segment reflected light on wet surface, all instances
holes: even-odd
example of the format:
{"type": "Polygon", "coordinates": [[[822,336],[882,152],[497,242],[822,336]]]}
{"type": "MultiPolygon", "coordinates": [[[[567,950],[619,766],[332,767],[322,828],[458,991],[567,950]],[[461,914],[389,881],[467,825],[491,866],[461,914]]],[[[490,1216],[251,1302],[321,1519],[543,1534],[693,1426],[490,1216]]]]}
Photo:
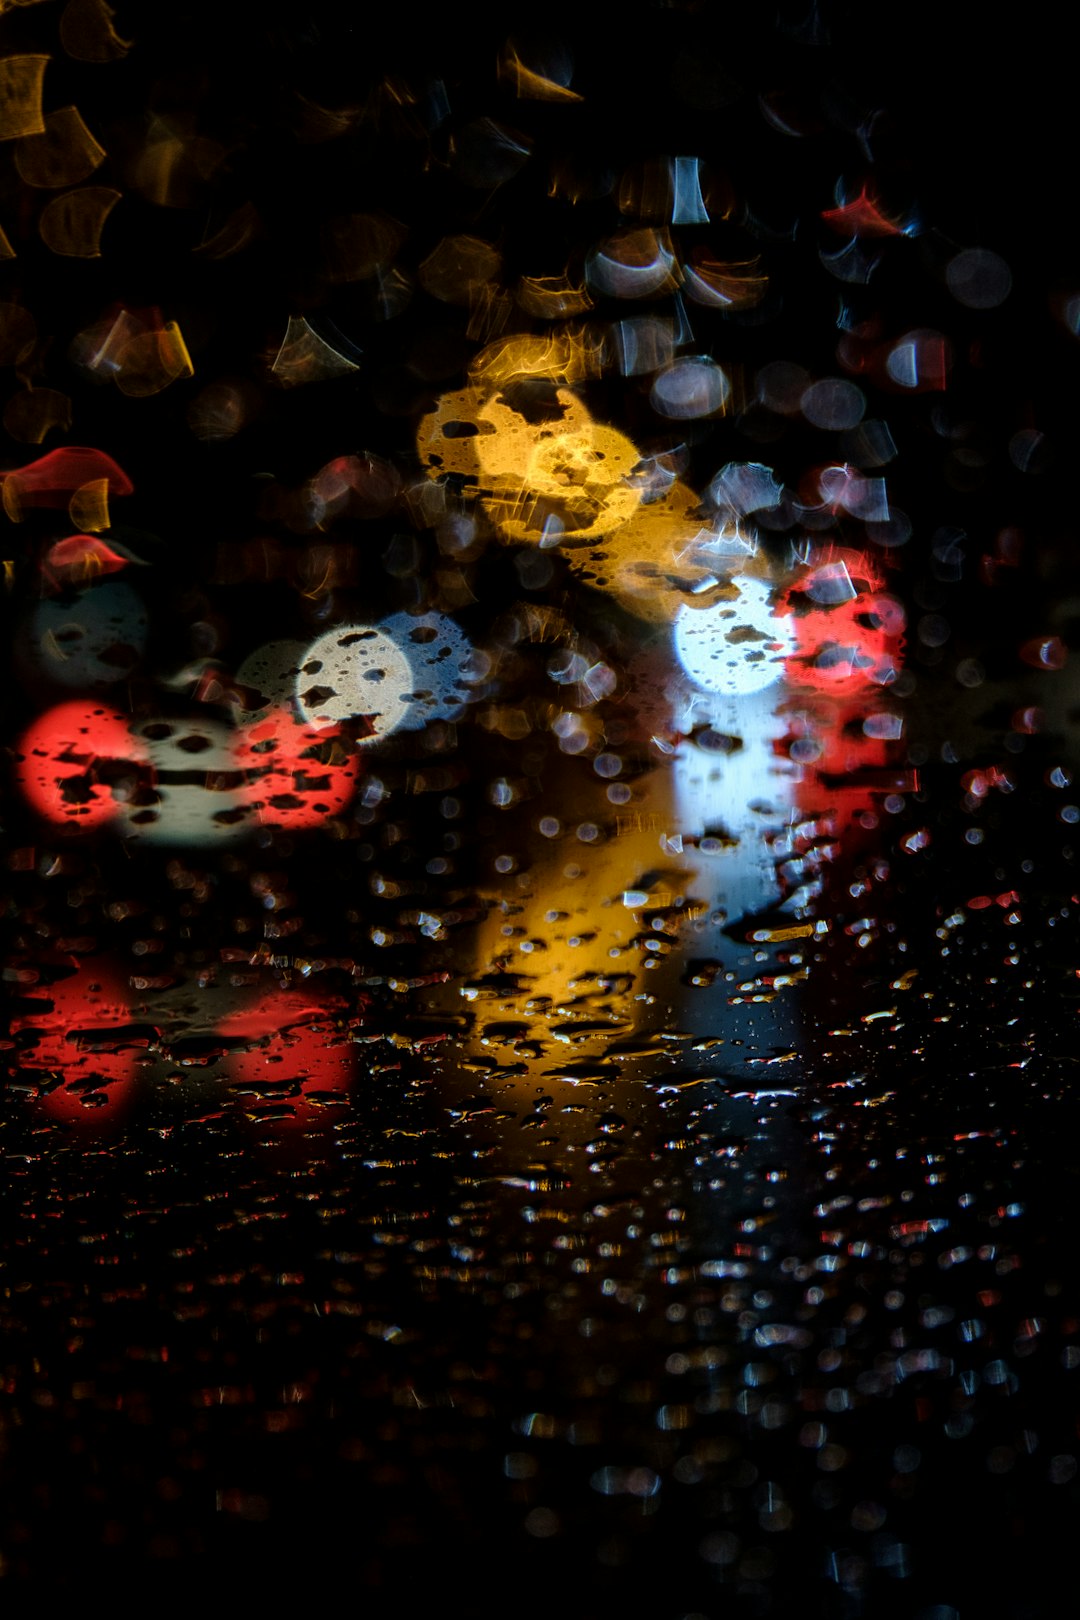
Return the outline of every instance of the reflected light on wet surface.
{"type": "Polygon", "coordinates": [[[136,1056],[149,1044],[145,1033],[133,1031],[127,987],[114,971],[93,962],[70,961],[30,972],[24,993],[29,1010],[12,1020],[10,1034],[24,1044],[23,1063],[30,1095],[36,1094],[38,1108],[49,1118],[93,1131],[115,1126],[131,1102],[136,1076],[136,1056]]]}

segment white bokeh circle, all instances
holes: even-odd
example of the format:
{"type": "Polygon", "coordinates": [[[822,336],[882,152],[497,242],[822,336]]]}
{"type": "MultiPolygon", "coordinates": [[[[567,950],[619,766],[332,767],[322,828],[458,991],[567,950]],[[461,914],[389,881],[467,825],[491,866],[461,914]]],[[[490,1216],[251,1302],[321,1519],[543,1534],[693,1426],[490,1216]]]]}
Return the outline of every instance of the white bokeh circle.
{"type": "Polygon", "coordinates": [[[442,613],[433,611],[418,615],[400,611],[380,622],[379,630],[401,650],[412,670],[413,684],[409,692],[406,712],[400,723],[403,730],[420,729],[433,720],[455,720],[473,696],[471,687],[484,677],[471,642],[454,620],[442,613]]]}
{"type": "Polygon", "coordinates": [[[796,649],[791,619],[776,616],[769,603],[771,588],[767,580],[744,576],[735,581],[739,599],[722,601],[712,608],[697,610],[682,606],[673,624],[675,649],[681,665],[688,677],[704,690],[731,695],[743,695],[761,691],[782,677],[786,661],[796,649]]]}
{"type": "Polygon", "coordinates": [[[296,685],[296,699],[305,721],[315,727],[336,724],[358,717],[366,717],[374,730],[356,741],[363,745],[373,743],[398,728],[406,720],[417,681],[410,660],[391,636],[372,625],[344,625],[322,634],[309,646],[301,662],[296,685]]]}

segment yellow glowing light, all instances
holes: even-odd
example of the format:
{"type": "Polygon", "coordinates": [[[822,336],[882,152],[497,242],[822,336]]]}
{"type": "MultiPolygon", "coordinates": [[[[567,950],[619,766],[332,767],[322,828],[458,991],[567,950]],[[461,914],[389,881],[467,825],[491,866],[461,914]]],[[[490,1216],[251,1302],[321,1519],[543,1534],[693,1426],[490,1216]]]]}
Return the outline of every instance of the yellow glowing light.
{"type": "Polygon", "coordinates": [[[486,343],[502,333],[513,312],[513,302],[509,294],[493,283],[476,284],[470,296],[471,315],[466,330],[466,337],[472,341],[486,343]]]}
{"type": "Polygon", "coordinates": [[[108,478],[102,478],[90,481],[75,491],[70,500],[68,510],[73,523],[80,531],[91,533],[102,532],[110,527],[108,503],[108,478]]]}
{"type": "MultiPolygon", "coordinates": [[[[593,421],[585,405],[567,388],[557,388],[535,401],[538,411],[527,415],[512,402],[510,394],[473,388],[446,395],[419,425],[417,441],[421,458],[431,477],[457,477],[475,486],[488,516],[503,539],[536,542],[549,546],[581,543],[616,530],[633,516],[641,499],[641,483],[633,476],[641,457],[633,442],[613,428],[593,421]]],[[[486,351],[489,375],[510,363],[514,380],[522,387],[548,380],[543,365],[552,345],[545,341],[511,339],[486,351]],[[531,364],[538,368],[529,373],[518,368],[531,364]]]]}
{"type": "Polygon", "coordinates": [[[42,132],[22,137],[15,148],[15,162],[19,175],[26,184],[36,188],[47,189],[78,184],[98,168],[106,156],[105,150],[90,132],[76,106],[67,106],[46,114],[42,132]]]}
{"type": "Polygon", "coordinates": [[[485,347],[470,361],[469,374],[471,383],[491,393],[511,383],[531,379],[543,379],[570,384],[600,375],[601,366],[598,344],[587,329],[554,331],[541,335],[514,335],[498,339],[485,347]]]}
{"type": "Polygon", "coordinates": [[[130,50],[132,42],[123,40],[113,26],[114,11],[102,0],[70,0],[60,19],[60,38],[65,50],[72,57],[85,62],[102,63],[122,59],[130,50]]]}
{"type": "Polygon", "coordinates": [[[320,382],[359,370],[358,365],[334,349],[329,343],[313,330],[304,317],[289,317],[286,335],[271,367],[272,372],[283,386],[288,387],[320,382]]]}
{"type": "Polygon", "coordinates": [[[50,59],[48,55],[9,55],[0,59],[0,140],[40,134],[46,127],[41,107],[44,71],[50,59]]]}
{"type": "Polygon", "coordinates": [[[472,235],[463,234],[444,237],[418,268],[418,278],[425,291],[441,301],[453,304],[468,304],[473,302],[480,290],[498,275],[502,264],[501,254],[489,243],[472,235]]]}
{"type": "Polygon", "coordinates": [[[203,136],[176,129],[169,123],[157,118],[153,123],[145,146],[134,167],[133,184],[148,201],[163,207],[186,208],[195,205],[205,184],[225,161],[225,150],[219,143],[203,136]]]}
{"type": "Polygon", "coordinates": [[[593,307],[594,301],[585,286],[574,283],[567,274],[547,277],[521,277],[516,287],[516,299],[521,308],[534,317],[547,320],[562,319],[581,314],[593,307]]]}
{"type": "Polygon", "coordinates": [[[61,256],[92,258],[101,256],[101,235],[109,215],[121,198],[121,193],[113,188],[98,186],[86,186],[54,198],[44,209],[39,220],[39,231],[43,241],[50,250],[61,256]]]}
{"type": "Polygon", "coordinates": [[[768,276],[760,271],[760,259],[741,261],[718,261],[706,251],[698,249],[692,252],[688,263],[683,266],[685,294],[693,301],[706,306],[731,310],[750,308],[760,302],[768,290],[768,276]]]}
{"type": "Polygon", "coordinates": [[[12,437],[20,442],[38,444],[42,443],[48,432],[55,428],[65,431],[70,428],[72,417],[72,402],[68,395],[49,388],[37,388],[13,395],[6,403],[3,413],[3,426],[12,437]]]}
{"type": "Polygon", "coordinates": [[[495,434],[478,436],[475,449],[480,463],[483,506],[503,538],[551,545],[581,542],[615,530],[632,517],[640,502],[640,491],[631,476],[641,457],[635,444],[615,429],[592,421],[584,405],[568,390],[558,389],[555,400],[563,418],[533,424],[499,400],[489,401],[485,409],[486,420],[495,422],[495,434]]]}
{"type": "Polygon", "coordinates": [[[569,553],[570,565],[595,587],[608,591],[631,613],[656,623],[671,623],[679,608],[716,584],[715,566],[702,549],[712,537],[710,525],[700,514],[700,498],[679,480],[659,499],[641,502],[626,523],[604,538],[598,547],[569,553]]]}
{"type": "Polygon", "coordinates": [[[501,52],[498,61],[498,75],[500,80],[510,85],[518,99],[568,103],[581,103],[584,98],[568,86],[529,66],[522,60],[518,47],[509,40],[501,52]]]}
{"type": "Polygon", "coordinates": [[[179,378],[193,375],[194,370],[189,353],[179,328],[175,322],[169,322],[159,330],[145,332],[127,341],[118,352],[115,380],[122,393],[134,397],[144,397],[158,393],[179,378]]]}
{"type": "Polygon", "coordinates": [[[750,937],[755,943],[784,943],[803,938],[811,937],[814,933],[814,926],[811,922],[772,929],[759,929],[754,931],[750,937]]]}
{"type": "Polygon", "coordinates": [[[476,451],[476,439],[482,434],[494,434],[496,425],[482,416],[487,395],[476,387],[442,394],[434,409],[421,419],[417,432],[417,448],[422,463],[430,476],[435,478],[453,476],[475,484],[479,475],[479,462],[476,451]]]}

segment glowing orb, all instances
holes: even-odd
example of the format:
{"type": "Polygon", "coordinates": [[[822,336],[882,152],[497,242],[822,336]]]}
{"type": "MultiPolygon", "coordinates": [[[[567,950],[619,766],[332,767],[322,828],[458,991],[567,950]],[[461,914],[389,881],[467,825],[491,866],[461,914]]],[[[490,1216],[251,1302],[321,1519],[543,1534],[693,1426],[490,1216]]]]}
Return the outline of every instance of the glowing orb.
{"type": "Polygon", "coordinates": [[[408,708],[401,722],[402,730],[420,729],[431,720],[455,720],[473,696],[471,687],[480,677],[477,656],[464,633],[448,615],[432,612],[417,616],[402,612],[383,620],[378,627],[406,656],[412,671],[415,684],[408,696],[408,708]]]}
{"type": "Polygon", "coordinates": [[[791,621],[776,617],[770,605],[771,588],[767,580],[744,576],[735,581],[738,593],[736,600],[724,600],[713,607],[696,611],[684,606],[675,617],[674,636],[676,653],[687,675],[704,690],[732,695],[744,695],[763,690],[783,676],[785,661],[795,649],[795,638],[791,621]]]}
{"type": "Polygon", "coordinates": [[[305,720],[317,728],[363,716],[372,728],[369,735],[357,738],[360,743],[371,743],[395,730],[406,718],[416,681],[410,660],[389,635],[370,625],[341,626],[322,635],[311,644],[301,665],[295,694],[305,720]]]}

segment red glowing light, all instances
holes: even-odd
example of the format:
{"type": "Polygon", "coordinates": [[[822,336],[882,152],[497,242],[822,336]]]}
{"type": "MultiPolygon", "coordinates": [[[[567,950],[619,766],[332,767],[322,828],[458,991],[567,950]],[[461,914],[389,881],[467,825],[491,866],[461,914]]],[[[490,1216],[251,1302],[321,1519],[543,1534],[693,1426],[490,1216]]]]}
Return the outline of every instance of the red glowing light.
{"type": "Polygon", "coordinates": [[[903,720],[888,704],[888,689],[902,668],[904,613],[901,603],[883,591],[884,575],[871,557],[853,549],[828,545],[817,548],[783,595],[777,611],[790,617],[796,647],[785,666],[790,690],[788,736],[776,746],[801,768],[794,793],[802,811],[828,817],[830,837],[840,836],[885,793],[902,791],[912,785],[911,773],[892,768],[903,720]]]}
{"type": "Polygon", "coordinates": [[[43,572],[47,580],[57,589],[73,583],[84,584],[102,575],[113,574],[129,566],[129,561],[96,536],[81,534],[68,537],[50,546],[43,560],[43,572]]]}
{"type": "Polygon", "coordinates": [[[239,791],[242,802],[253,807],[260,822],[296,829],[317,825],[328,817],[341,813],[352,798],[360,772],[359,757],[339,728],[314,728],[296,720],[288,710],[275,707],[265,719],[246,729],[233,748],[237,766],[245,772],[245,783],[239,791]]]}
{"type": "Polygon", "coordinates": [[[251,1041],[250,1049],[231,1052],[226,1064],[234,1090],[249,1097],[251,1113],[284,1125],[309,1124],[327,1102],[343,1098],[350,1085],[353,1069],[353,1051],[346,1038],[335,1027],[334,1016],[343,1003],[311,996],[301,990],[267,992],[252,1005],[229,1014],[218,1027],[223,1036],[251,1041]]]}
{"type": "Polygon", "coordinates": [[[53,450],[29,464],[6,474],[4,482],[5,507],[10,507],[13,500],[16,508],[36,507],[57,508],[66,507],[73,494],[88,483],[106,479],[110,496],[126,496],[133,492],[134,485],[112,457],[96,448],[69,446],[53,450]]]}
{"type": "Polygon", "coordinates": [[[793,688],[808,688],[839,698],[864,696],[872,686],[888,687],[902,668],[904,609],[898,600],[882,591],[884,580],[873,562],[862,553],[847,548],[830,547],[798,576],[782,597],[777,613],[791,615],[796,647],[786,665],[786,675],[793,688]],[[836,604],[816,605],[811,594],[814,576],[829,564],[845,564],[855,595],[836,604]]]}
{"type": "Polygon", "coordinates": [[[83,961],[74,972],[30,992],[35,1008],[11,1020],[11,1034],[36,1037],[20,1053],[20,1070],[46,1083],[50,1074],[64,1079],[40,1096],[40,1108],[53,1119],[87,1127],[114,1121],[132,1098],[138,1052],[149,1044],[147,1035],[127,1032],[131,1019],[126,986],[120,976],[97,963],[83,961]]]}
{"type": "Polygon", "coordinates": [[[1067,661],[1068,651],[1060,637],[1054,635],[1032,638],[1019,648],[1021,660],[1035,668],[1054,671],[1062,669],[1067,661]]]}
{"type": "Polygon", "coordinates": [[[117,774],[107,768],[129,761],[134,771],[148,762],[143,744],[130,734],[127,718],[120,712],[85,699],[77,699],[50,708],[30,725],[17,745],[15,778],[33,809],[54,823],[86,829],[103,825],[117,815],[118,803],[107,778],[117,774]]]}
{"type": "Polygon", "coordinates": [[[883,237],[903,234],[900,227],[883,213],[876,199],[865,184],[857,196],[844,205],[822,212],[823,221],[837,231],[854,236],[883,237]]]}

